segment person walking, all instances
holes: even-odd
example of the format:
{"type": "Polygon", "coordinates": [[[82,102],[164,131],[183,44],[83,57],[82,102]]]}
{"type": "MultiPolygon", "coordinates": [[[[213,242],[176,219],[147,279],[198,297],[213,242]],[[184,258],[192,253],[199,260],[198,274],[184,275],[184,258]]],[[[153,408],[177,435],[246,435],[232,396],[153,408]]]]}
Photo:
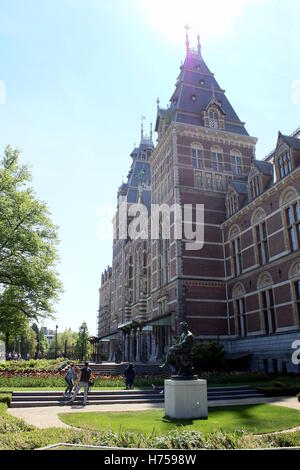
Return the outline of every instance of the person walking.
{"type": "Polygon", "coordinates": [[[74,401],[81,388],[84,387],[84,391],[83,406],[85,406],[87,402],[88,391],[90,383],[92,372],[89,366],[89,363],[87,362],[86,361],[84,366],[81,370],[78,384],[76,386],[71,399],[68,402],[68,404],[72,404],[74,401]]]}
{"type": "Polygon", "coordinates": [[[126,389],[133,389],[134,385],[133,386],[134,380],[134,378],[136,374],[135,370],[132,364],[129,364],[124,373],[125,379],[126,389]]]}
{"type": "Polygon", "coordinates": [[[74,364],[70,364],[66,371],[65,380],[67,384],[67,387],[64,393],[64,396],[69,398],[71,397],[74,384],[74,382],[77,381],[77,377],[78,378],[75,372],[74,364]]]}

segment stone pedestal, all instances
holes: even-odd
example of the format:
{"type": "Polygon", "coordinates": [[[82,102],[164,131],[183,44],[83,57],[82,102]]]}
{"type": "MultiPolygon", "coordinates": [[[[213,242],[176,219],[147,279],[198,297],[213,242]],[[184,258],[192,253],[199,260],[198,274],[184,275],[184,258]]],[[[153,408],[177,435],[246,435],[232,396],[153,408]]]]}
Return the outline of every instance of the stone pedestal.
{"type": "Polygon", "coordinates": [[[197,379],[199,380],[165,380],[165,413],[167,417],[172,418],[183,419],[202,418],[207,419],[208,415],[207,392],[207,380],[197,379]]]}

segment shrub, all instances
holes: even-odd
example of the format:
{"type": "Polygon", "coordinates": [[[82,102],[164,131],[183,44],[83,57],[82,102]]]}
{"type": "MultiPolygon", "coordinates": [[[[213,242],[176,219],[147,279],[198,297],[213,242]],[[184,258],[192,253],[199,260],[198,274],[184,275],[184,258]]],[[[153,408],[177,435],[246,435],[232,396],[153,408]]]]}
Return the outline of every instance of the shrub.
{"type": "Polygon", "coordinates": [[[300,392],[300,384],[293,384],[289,385],[281,384],[282,385],[280,385],[276,384],[272,386],[272,385],[264,387],[257,387],[257,390],[262,393],[268,397],[287,396],[296,396],[298,392],[299,394],[300,392]]]}
{"type": "Polygon", "coordinates": [[[34,429],[33,427],[27,424],[22,420],[8,414],[7,413],[7,404],[4,403],[0,403],[0,436],[1,436],[7,433],[19,433],[25,431],[30,431],[34,429]]]}
{"type": "Polygon", "coordinates": [[[4,393],[0,392],[0,403],[3,403],[7,405],[8,406],[10,406],[11,402],[12,395],[9,393],[4,393]]]}
{"type": "Polygon", "coordinates": [[[297,396],[299,403],[300,401],[300,392],[297,396]]]}
{"type": "Polygon", "coordinates": [[[206,342],[204,343],[199,343],[195,345],[193,350],[194,356],[194,366],[197,371],[219,370],[223,367],[225,360],[225,350],[223,345],[212,342],[206,342]]]}

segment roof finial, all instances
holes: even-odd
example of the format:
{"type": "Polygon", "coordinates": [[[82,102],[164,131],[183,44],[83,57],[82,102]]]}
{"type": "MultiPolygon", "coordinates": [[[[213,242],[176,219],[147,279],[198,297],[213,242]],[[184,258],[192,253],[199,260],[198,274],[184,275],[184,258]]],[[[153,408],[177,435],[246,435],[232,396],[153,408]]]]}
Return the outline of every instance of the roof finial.
{"type": "Polygon", "coordinates": [[[190,30],[190,26],[187,24],[185,25],[186,35],[186,51],[188,55],[189,52],[189,42],[188,31],[190,30]]]}
{"type": "Polygon", "coordinates": [[[152,137],[153,133],[152,128],[152,123],[150,123],[150,141],[152,145],[152,137]]]}
{"type": "Polygon", "coordinates": [[[198,31],[197,39],[197,43],[198,55],[201,56],[201,50],[200,35],[198,31]]]}
{"type": "Polygon", "coordinates": [[[141,140],[143,140],[144,134],[144,130],[143,121],[146,119],[144,115],[142,115],[141,118],[141,140]]]}
{"type": "Polygon", "coordinates": [[[160,104],[160,100],[158,97],[156,101],[157,107],[158,110],[160,104]]]}

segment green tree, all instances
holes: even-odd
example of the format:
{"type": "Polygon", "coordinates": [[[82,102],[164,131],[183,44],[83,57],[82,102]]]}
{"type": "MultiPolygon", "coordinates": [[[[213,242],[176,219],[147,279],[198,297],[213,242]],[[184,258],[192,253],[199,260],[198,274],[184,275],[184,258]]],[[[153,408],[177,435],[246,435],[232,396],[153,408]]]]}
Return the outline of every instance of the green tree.
{"type": "Polygon", "coordinates": [[[81,361],[89,359],[90,351],[89,334],[86,322],[85,322],[80,326],[77,340],[75,346],[75,352],[76,358],[80,359],[81,361]]]}
{"type": "Polygon", "coordinates": [[[58,260],[57,249],[58,240],[57,235],[57,227],[52,223],[46,204],[37,199],[30,184],[31,176],[27,166],[19,164],[19,151],[8,146],[0,163],[0,331],[5,331],[9,338],[8,324],[13,325],[9,318],[13,318],[18,314],[34,320],[53,315],[55,302],[58,300],[62,287],[56,271],[56,264],[58,260]],[[8,316],[8,321],[4,320],[8,316]]]}
{"type": "Polygon", "coordinates": [[[225,350],[223,345],[213,342],[205,342],[201,343],[197,343],[193,348],[194,364],[195,369],[199,372],[208,371],[215,371],[219,370],[224,366],[225,358],[225,350]]]}
{"type": "MultiPolygon", "coordinates": [[[[59,356],[64,356],[69,358],[73,358],[74,354],[75,345],[78,337],[78,333],[72,331],[70,327],[63,332],[58,333],[57,338],[57,352],[59,356]]],[[[51,341],[48,352],[49,357],[55,357],[55,336],[51,341]]]]}
{"type": "Polygon", "coordinates": [[[39,333],[39,351],[42,358],[46,357],[49,345],[48,346],[48,341],[46,337],[45,336],[43,327],[41,327],[39,333]]]}

